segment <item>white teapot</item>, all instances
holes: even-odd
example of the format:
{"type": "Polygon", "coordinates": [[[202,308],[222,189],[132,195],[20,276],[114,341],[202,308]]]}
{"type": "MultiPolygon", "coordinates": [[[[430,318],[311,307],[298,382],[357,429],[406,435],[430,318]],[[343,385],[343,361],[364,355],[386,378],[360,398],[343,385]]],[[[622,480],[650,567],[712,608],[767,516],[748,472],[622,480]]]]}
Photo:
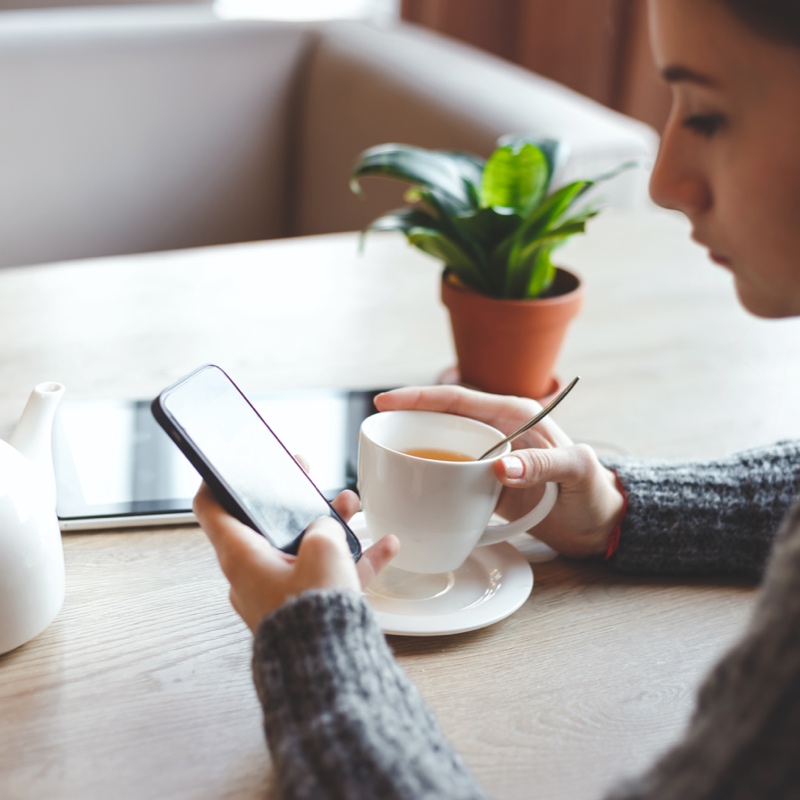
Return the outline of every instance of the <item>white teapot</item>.
{"type": "Polygon", "coordinates": [[[64,392],[63,385],[51,382],[37,385],[31,394],[25,409],[8,442],[0,441],[0,654],[16,648],[38,635],[52,622],[62,607],[65,594],[65,574],[62,541],[55,508],[55,483],[52,454],[52,427],[55,410],[64,392]]]}

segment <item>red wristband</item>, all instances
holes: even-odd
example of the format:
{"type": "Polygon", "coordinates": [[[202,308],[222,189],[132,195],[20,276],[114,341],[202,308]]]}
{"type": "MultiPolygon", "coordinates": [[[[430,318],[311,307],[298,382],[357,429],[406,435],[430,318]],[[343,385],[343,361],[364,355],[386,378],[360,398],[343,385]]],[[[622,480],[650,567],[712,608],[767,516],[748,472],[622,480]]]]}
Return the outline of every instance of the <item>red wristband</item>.
{"type": "Polygon", "coordinates": [[[626,513],[628,498],[619,478],[618,474],[613,471],[616,487],[622,496],[623,503],[618,522],[612,531],[609,537],[605,558],[607,560],[611,558],[618,548],[620,539],[622,522],[626,513]]]}

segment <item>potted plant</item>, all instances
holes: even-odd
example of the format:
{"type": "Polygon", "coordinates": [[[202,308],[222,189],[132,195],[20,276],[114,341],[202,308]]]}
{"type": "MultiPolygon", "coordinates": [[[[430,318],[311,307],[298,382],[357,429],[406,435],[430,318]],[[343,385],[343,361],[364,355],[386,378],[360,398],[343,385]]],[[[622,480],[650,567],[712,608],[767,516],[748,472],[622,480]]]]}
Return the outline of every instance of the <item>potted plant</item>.
{"type": "Polygon", "coordinates": [[[351,189],[361,194],[360,178],[370,175],[403,180],[410,185],[405,198],[411,205],[376,218],[365,231],[401,230],[413,245],[443,262],[442,299],[449,311],[461,382],[487,391],[542,398],[557,387],[552,371],[570,320],[580,311],[584,285],[576,274],[552,262],[553,251],[574,235],[584,232],[587,221],[598,213],[597,207],[581,202],[589,188],[618,171],[597,179],[578,180],[551,191],[551,183],[565,152],[559,142],[505,137],[487,160],[465,153],[434,150],[399,144],[378,145],[361,153],[351,175],[351,189]]]}

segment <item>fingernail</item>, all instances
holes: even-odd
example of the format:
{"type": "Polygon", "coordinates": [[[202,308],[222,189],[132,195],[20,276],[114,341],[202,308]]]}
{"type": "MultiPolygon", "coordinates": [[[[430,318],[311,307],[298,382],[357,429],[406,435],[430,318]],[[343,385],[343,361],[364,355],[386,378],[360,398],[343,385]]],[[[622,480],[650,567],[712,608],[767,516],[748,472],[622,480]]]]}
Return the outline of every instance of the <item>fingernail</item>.
{"type": "Polygon", "coordinates": [[[506,477],[511,478],[520,478],[523,474],[523,466],[522,462],[519,458],[512,456],[507,456],[502,459],[503,464],[506,477]]]}

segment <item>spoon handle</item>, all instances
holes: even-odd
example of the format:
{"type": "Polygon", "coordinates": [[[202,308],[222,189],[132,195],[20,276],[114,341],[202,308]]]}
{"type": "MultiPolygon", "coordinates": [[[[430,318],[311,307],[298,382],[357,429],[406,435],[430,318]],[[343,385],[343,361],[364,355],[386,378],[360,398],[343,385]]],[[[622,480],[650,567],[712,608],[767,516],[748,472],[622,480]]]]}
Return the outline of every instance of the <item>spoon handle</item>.
{"type": "Polygon", "coordinates": [[[504,444],[511,441],[531,428],[549,414],[564,398],[569,393],[579,380],[579,376],[576,376],[564,389],[560,394],[537,414],[516,430],[501,440],[480,456],[477,460],[483,460],[493,453],[504,444]]]}

